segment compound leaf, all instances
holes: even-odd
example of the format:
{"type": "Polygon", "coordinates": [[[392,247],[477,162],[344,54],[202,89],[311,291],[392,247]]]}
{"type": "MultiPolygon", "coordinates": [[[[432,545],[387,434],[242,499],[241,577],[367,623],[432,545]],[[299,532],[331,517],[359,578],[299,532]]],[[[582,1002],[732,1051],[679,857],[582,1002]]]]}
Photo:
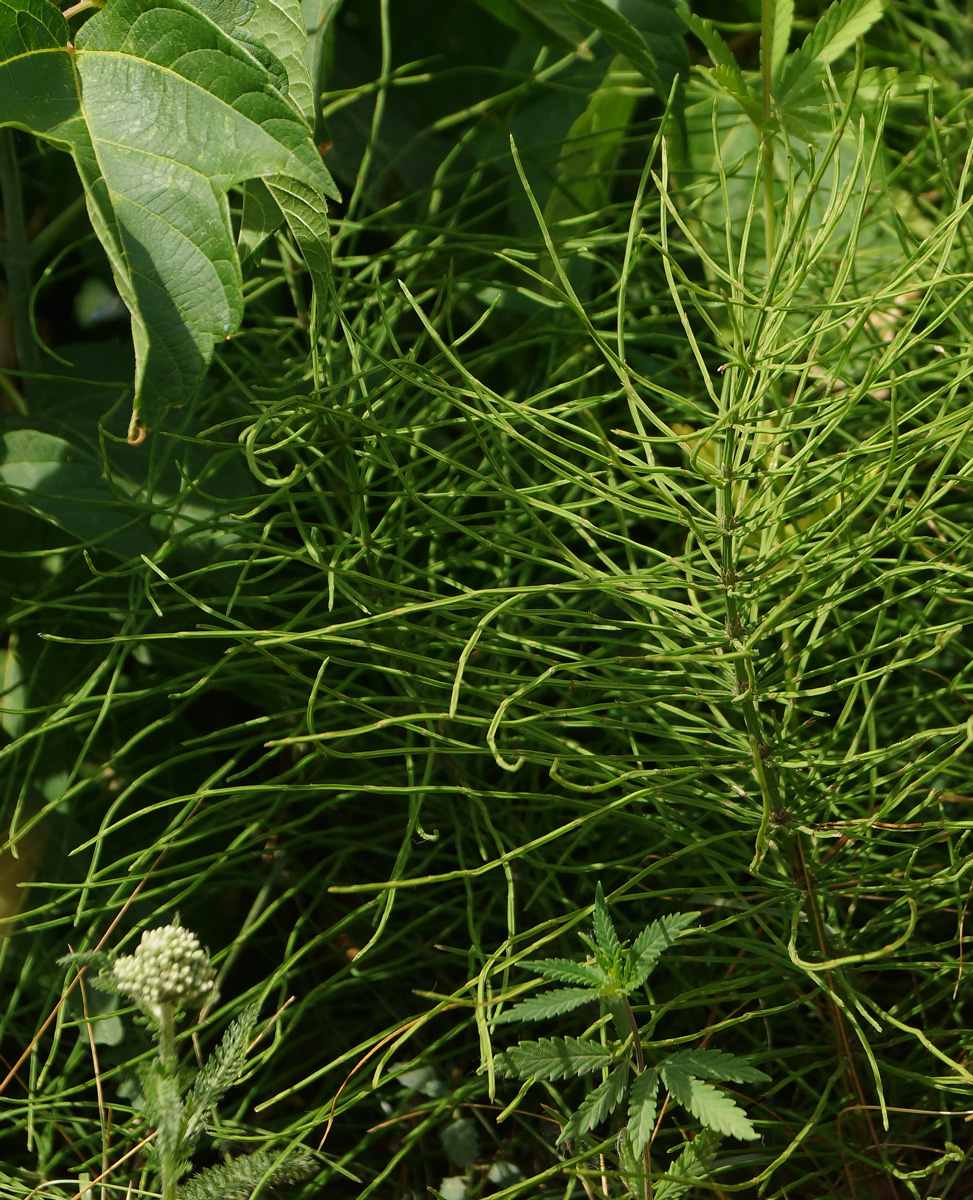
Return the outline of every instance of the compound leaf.
{"type": "Polygon", "coordinates": [[[557,1144],[588,1131],[605,1119],[618,1105],[624,1097],[629,1073],[628,1064],[620,1064],[600,1085],[589,1094],[563,1128],[558,1139],[557,1144]]]}
{"type": "Polygon", "coordinates": [[[631,949],[629,957],[629,977],[627,981],[630,987],[640,987],[648,977],[664,951],[675,943],[678,933],[692,925],[699,916],[699,911],[680,914],[670,914],[654,921],[639,934],[631,949]]]}

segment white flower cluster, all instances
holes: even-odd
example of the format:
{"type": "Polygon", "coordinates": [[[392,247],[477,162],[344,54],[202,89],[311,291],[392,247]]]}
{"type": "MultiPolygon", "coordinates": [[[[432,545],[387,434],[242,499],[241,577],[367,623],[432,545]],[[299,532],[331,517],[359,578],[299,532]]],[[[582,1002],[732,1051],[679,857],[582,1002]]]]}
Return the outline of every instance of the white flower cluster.
{"type": "Polygon", "coordinates": [[[215,974],[208,957],[194,934],[178,926],[169,925],[144,932],[135,954],[117,959],[113,965],[113,971],[118,990],[131,998],[146,1012],[159,1019],[162,1004],[171,1004],[178,1008],[200,1003],[211,996],[215,989],[215,974]]]}

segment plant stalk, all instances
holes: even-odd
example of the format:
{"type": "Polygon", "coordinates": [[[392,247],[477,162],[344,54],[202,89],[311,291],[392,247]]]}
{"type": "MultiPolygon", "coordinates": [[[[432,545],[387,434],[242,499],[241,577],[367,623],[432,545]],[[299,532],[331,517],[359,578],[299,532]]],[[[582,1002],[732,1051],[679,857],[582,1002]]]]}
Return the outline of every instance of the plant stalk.
{"type": "Polygon", "coordinates": [[[29,304],[32,286],[32,252],[27,235],[14,130],[10,127],[0,128],[0,202],[3,208],[5,227],[5,239],[3,255],[8,291],[8,300],[19,367],[22,372],[37,372],[40,365],[40,353],[32,330],[29,304]]]}

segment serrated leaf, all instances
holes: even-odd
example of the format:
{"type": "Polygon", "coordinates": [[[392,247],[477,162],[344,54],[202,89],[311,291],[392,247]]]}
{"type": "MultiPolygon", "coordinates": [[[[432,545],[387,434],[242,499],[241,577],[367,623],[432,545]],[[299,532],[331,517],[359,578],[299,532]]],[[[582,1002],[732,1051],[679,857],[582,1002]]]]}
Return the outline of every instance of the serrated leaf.
{"type": "Polygon", "coordinates": [[[613,1047],[596,1042],[567,1037],[559,1038],[555,1037],[529,1042],[522,1042],[495,1058],[497,1069],[503,1074],[515,1075],[520,1078],[555,1079],[580,1076],[612,1065],[616,1051],[613,1047]]]}
{"type": "Polygon", "coordinates": [[[693,924],[699,916],[699,911],[679,914],[670,914],[654,921],[639,934],[631,948],[626,982],[630,988],[641,987],[651,973],[664,951],[675,944],[679,933],[693,924]]]}
{"type": "Polygon", "coordinates": [[[247,46],[186,0],[114,0],[84,23],[71,46],[67,23],[49,0],[0,0],[0,125],[14,124],[72,153],[81,175],[93,226],[108,255],[118,292],[131,313],[136,362],[134,433],[157,422],[168,406],[185,402],[196,390],[217,343],[237,330],[243,309],[241,270],[233,240],[226,192],[250,179],[265,179],[304,252],[311,250],[314,285],[327,289],[327,246],[314,245],[326,232],[326,196],[338,197],[302,115],[247,46]]]}
{"type": "Polygon", "coordinates": [[[617,961],[621,949],[621,945],[609,913],[600,881],[596,889],[596,898],[593,916],[593,922],[595,939],[600,949],[613,961],[617,961]]]}
{"type": "Polygon", "coordinates": [[[671,1066],[683,1072],[713,1081],[746,1082],[770,1082],[770,1077],[762,1071],[749,1065],[742,1059],[720,1049],[700,1049],[679,1051],[667,1056],[659,1065],[667,1067],[671,1066]]]}
{"type": "Polygon", "coordinates": [[[654,1200],[677,1200],[685,1194],[694,1181],[705,1179],[709,1173],[722,1141],[722,1136],[715,1131],[703,1129],[699,1132],[692,1142],[685,1146],[677,1159],[667,1171],[665,1176],[654,1185],[653,1192],[654,1200]]]}
{"type": "Polygon", "coordinates": [[[732,97],[758,128],[763,128],[764,116],[762,103],[754,94],[745,80],[736,58],[718,31],[704,18],[681,9],[679,13],[686,25],[703,44],[713,64],[710,74],[713,80],[721,89],[732,97]]]}
{"type": "Polygon", "coordinates": [[[628,1112],[627,1135],[634,1153],[638,1156],[644,1147],[649,1144],[654,1129],[658,1108],[658,1098],[659,1072],[654,1069],[646,1069],[640,1073],[634,1081],[631,1088],[628,1112]]]}
{"type": "Polygon", "coordinates": [[[783,67],[776,97],[779,106],[795,103],[802,92],[810,88],[821,74],[821,68],[832,61],[847,49],[874,24],[881,18],[884,0],[836,0],[817,21],[812,31],[798,51],[793,54],[783,67]]]}
{"type": "Polygon", "coordinates": [[[659,1067],[666,1086],[676,1101],[699,1120],[706,1127],[743,1140],[752,1140],[759,1136],[744,1113],[730,1096],[709,1084],[665,1062],[659,1067]]]}
{"type": "Polygon", "coordinates": [[[494,1024],[500,1024],[514,1021],[537,1020],[560,1015],[578,1008],[597,999],[597,993],[589,988],[564,988],[547,992],[515,1005],[494,1019],[494,1024]]]}
{"type": "Polygon", "coordinates": [[[585,1099],[563,1128],[557,1140],[557,1144],[588,1131],[603,1121],[618,1105],[624,1097],[629,1075],[629,1068],[627,1064],[619,1064],[613,1072],[595,1089],[585,1099]]]}
{"type": "Polygon", "coordinates": [[[604,971],[595,964],[577,962],[564,959],[525,960],[518,965],[545,978],[561,982],[572,982],[597,986],[605,986],[609,981],[604,971]]]}
{"type": "Polygon", "coordinates": [[[774,81],[779,78],[781,68],[787,55],[790,35],[794,17],[794,0],[773,0],[772,11],[773,28],[771,70],[774,81]]]}

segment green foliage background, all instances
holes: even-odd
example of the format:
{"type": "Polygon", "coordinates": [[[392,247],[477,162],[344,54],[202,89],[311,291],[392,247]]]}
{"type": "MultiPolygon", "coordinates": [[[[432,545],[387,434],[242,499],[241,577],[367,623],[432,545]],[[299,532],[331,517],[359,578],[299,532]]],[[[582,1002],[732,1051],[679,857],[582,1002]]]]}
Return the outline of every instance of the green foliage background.
{"type": "MultiPolygon", "coordinates": [[[[601,880],[620,931],[696,909],[704,931],[669,953],[636,1011],[670,1047],[708,1043],[747,1059],[773,1082],[739,1095],[762,1140],[713,1148],[711,1177],[694,1194],[804,1198],[965,1195],[970,1083],[964,966],[969,885],[970,481],[969,14],[951,5],[892,4],[862,50],[838,57],[776,160],[777,255],[768,277],[756,135],[712,74],[696,73],[686,92],[684,158],[663,155],[660,99],[602,38],[583,57],[510,28],[482,7],[409,2],[307,12],[326,89],[322,138],[344,202],[334,211],[333,301],[311,337],[308,284],[291,237],[274,237],[245,285],[246,315],[196,395],[135,450],[126,443],[133,365],[125,324],[84,327],[60,313],[79,279],[108,277],[80,214],[66,220],[34,299],[57,342],[26,389],[27,411],[6,410],[0,471],[4,699],[0,756],[9,879],[34,877],[12,936],[2,941],[3,1194],[63,1196],[107,1170],[105,1190],[148,1187],[139,1157],[111,1166],[142,1137],[131,1099],[144,1034],[88,992],[93,1042],[77,990],[38,1036],[66,986],[56,958],[109,934],[114,947],[176,914],[215,952],[223,999],[200,1041],[253,999],[278,1018],[220,1119],[216,1143],[235,1149],[326,1139],[318,1187],[332,1196],[415,1196],[461,1174],[470,1196],[621,1194],[611,1127],[557,1157],[558,1123],[584,1096],[583,1082],[539,1083],[496,1120],[518,1093],[491,1073],[490,1008],[522,981],[516,960],[570,952],[601,880]]],[[[77,213],[45,150],[17,135],[26,206],[77,213]]],[[[759,12],[715,10],[744,69],[758,71],[759,12]]],[[[651,1153],[660,1175],[697,1130],[680,1117],[661,1120],[651,1153]]],[[[799,7],[795,47],[820,13],[799,7]]]]}

